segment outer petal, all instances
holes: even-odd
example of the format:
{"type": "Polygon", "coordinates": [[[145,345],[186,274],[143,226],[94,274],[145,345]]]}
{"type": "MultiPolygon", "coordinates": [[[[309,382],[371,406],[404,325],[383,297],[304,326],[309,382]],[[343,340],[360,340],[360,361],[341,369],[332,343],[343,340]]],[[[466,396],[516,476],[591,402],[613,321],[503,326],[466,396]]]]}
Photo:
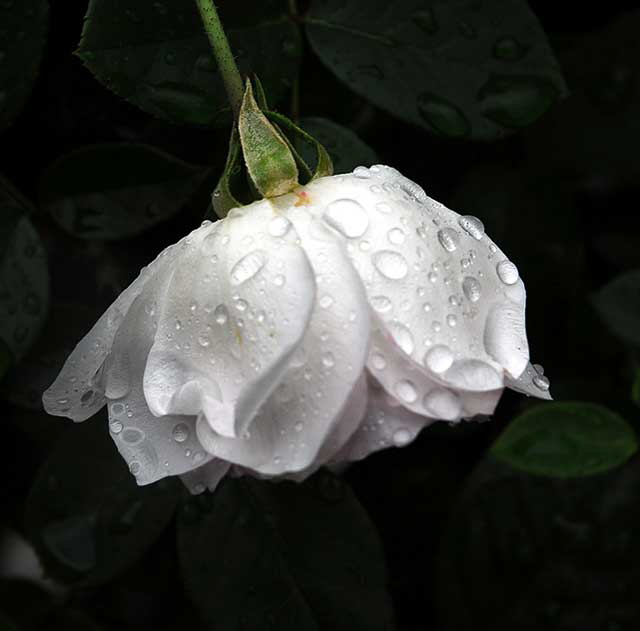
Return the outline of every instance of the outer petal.
{"type": "Polygon", "coordinates": [[[190,490],[192,494],[199,494],[207,490],[214,491],[219,483],[229,470],[231,465],[227,462],[214,458],[206,464],[180,476],[181,479],[185,486],[190,490]]]}
{"type": "Polygon", "coordinates": [[[214,433],[204,420],[199,420],[197,428],[200,441],[210,453],[263,474],[275,475],[307,468],[315,461],[322,446],[339,421],[353,388],[362,372],[368,349],[370,325],[370,314],[362,284],[341,243],[330,230],[314,219],[305,206],[295,206],[296,195],[288,195],[274,200],[283,215],[278,222],[293,222],[316,276],[317,290],[314,310],[303,340],[278,388],[259,411],[247,434],[239,439],[229,439],[214,433]]]}
{"type": "Polygon", "coordinates": [[[202,243],[201,248],[180,262],[174,274],[160,319],[155,343],[150,354],[144,378],[144,390],[149,407],[155,415],[175,414],[202,415],[214,433],[230,437],[244,433],[257,411],[278,384],[307,327],[315,295],[314,275],[294,229],[289,225],[283,230],[270,202],[265,200],[234,211],[223,221],[215,225],[202,243]]]}
{"type": "Polygon", "coordinates": [[[435,420],[411,412],[383,390],[374,386],[369,389],[367,412],[361,424],[343,448],[334,456],[333,461],[337,463],[362,459],[371,453],[392,446],[402,447],[413,441],[422,429],[435,420]]]}
{"type": "Polygon", "coordinates": [[[65,363],[57,378],[42,396],[45,409],[49,414],[68,417],[77,422],[84,421],[98,411],[105,403],[100,372],[104,361],[111,349],[117,331],[135,299],[139,296],[150,279],[158,277],[165,278],[170,275],[173,263],[183,250],[184,243],[205,231],[209,227],[203,226],[186,237],[177,244],[168,247],[150,264],[142,269],[138,277],[120,295],[76,347],[65,363]]]}
{"type": "Polygon", "coordinates": [[[544,375],[542,366],[538,365],[533,365],[529,363],[525,370],[519,378],[514,380],[510,378],[505,378],[505,385],[511,389],[521,393],[541,399],[552,400],[549,388],[549,380],[544,375]]]}
{"type": "Polygon", "coordinates": [[[528,348],[524,325],[525,291],[516,269],[486,235],[479,220],[469,217],[462,217],[427,196],[421,188],[389,167],[375,166],[370,169],[358,168],[354,174],[316,180],[307,186],[309,199],[321,198],[325,204],[319,215],[346,240],[349,253],[364,282],[370,303],[400,352],[410,358],[414,364],[424,366],[439,383],[458,388],[461,376],[467,389],[475,391],[493,390],[502,385],[503,370],[515,378],[522,373],[528,361],[528,348]],[[480,364],[460,366],[449,372],[434,362],[435,371],[426,360],[428,351],[435,346],[446,347],[454,361],[474,361],[490,367],[500,380],[489,378],[488,370],[478,370],[480,364]]]}
{"type": "MultiPolygon", "coordinates": [[[[104,364],[102,380],[109,403],[108,407],[110,433],[120,453],[127,463],[138,484],[148,484],[169,475],[182,474],[207,463],[211,458],[203,449],[198,441],[195,430],[195,416],[167,415],[157,419],[150,411],[145,400],[143,388],[143,376],[148,355],[155,339],[158,323],[170,284],[170,275],[159,275],[149,280],[142,292],[134,301],[115,338],[112,350],[104,364]]],[[[180,245],[183,257],[189,257],[191,253],[199,248],[203,238],[209,231],[205,230],[194,233],[188,243],[184,242],[180,245]]]]}

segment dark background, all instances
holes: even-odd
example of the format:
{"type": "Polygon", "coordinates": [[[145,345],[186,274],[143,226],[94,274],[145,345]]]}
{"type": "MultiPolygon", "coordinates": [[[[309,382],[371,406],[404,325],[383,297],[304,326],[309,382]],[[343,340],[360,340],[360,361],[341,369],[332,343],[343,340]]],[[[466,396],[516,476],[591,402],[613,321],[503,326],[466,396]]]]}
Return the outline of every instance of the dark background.
{"type": "MultiPolygon", "coordinates": [[[[150,115],[106,89],[75,56],[87,3],[51,0],[49,31],[37,80],[22,112],[0,137],[0,172],[33,205],[30,217],[44,245],[51,282],[50,310],[42,333],[31,350],[2,377],[0,512],[5,529],[0,548],[0,612],[18,629],[254,629],[393,629],[384,599],[389,594],[398,630],[536,629],[630,631],[640,628],[640,501],[640,463],[637,456],[597,474],[568,478],[533,475],[493,458],[487,451],[514,418],[539,402],[507,390],[490,422],[432,425],[408,448],[383,451],[350,468],[341,481],[319,477],[306,485],[328,501],[323,510],[358,500],[368,517],[337,508],[318,535],[313,511],[292,491],[249,490],[273,503],[286,553],[260,562],[246,560],[247,540],[275,546],[257,525],[242,539],[212,525],[202,552],[216,581],[191,571],[184,541],[186,505],[196,506],[196,523],[210,523],[219,503],[229,516],[248,490],[227,484],[216,500],[190,500],[176,484],[145,494],[142,504],[106,436],[106,417],[101,414],[88,430],[42,412],[39,394],[53,380],[66,354],[149,260],[200,223],[224,162],[229,130],[175,124],[150,115]],[[189,163],[211,167],[175,214],[134,236],[113,240],[82,238],[64,231],[48,211],[42,177],[52,162],[73,150],[100,142],[145,142],[189,163]],[[314,587],[314,580],[300,579],[310,615],[297,612],[302,605],[262,590],[256,605],[237,597],[255,577],[258,585],[277,583],[315,544],[322,549],[310,571],[319,583],[335,581],[335,592],[314,587]],[[16,553],[16,532],[37,548],[55,588],[19,578],[25,562],[8,562],[16,553]],[[373,576],[368,552],[335,543],[332,530],[356,541],[373,536],[372,550],[386,559],[386,574],[373,576]],[[64,553],[47,551],[46,525],[63,522],[64,553]],[[104,485],[127,485],[126,498],[81,487],[83,478],[96,485],[104,474],[104,485]],[[122,558],[122,567],[82,583],[108,557],[122,558]],[[120,515],[113,534],[99,532],[105,512],[120,515]],[[108,463],[92,474],[92,452],[88,440],[108,463]],[[93,495],[100,497],[100,511],[87,523],[93,495]],[[133,533],[131,545],[113,544],[120,532],[133,533]],[[229,567],[214,555],[228,547],[229,567]],[[98,545],[97,560],[86,549],[98,545]]],[[[600,294],[614,279],[640,267],[639,175],[640,15],[636,3],[612,1],[598,4],[530,2],[560,64],[570,93],[529,125],[493,142],[449,138],[396,118],[353,92],[324,66],[304,39],[299,80],[299,113],[332,120],[356,133],[378,156],[458,213],[479,215],[490,234],[516,262],[527,289],[527,329],[533,362],[543,363],[555,400],[589,402],[605,406],[638,428],[638,358],[640,283],[626,285],[625,293],[600,294]]],[[[290,116],[290,93],[272,106],[290,116]]],[[[309,3],[298,3],[301,16],[309,3]]]]}

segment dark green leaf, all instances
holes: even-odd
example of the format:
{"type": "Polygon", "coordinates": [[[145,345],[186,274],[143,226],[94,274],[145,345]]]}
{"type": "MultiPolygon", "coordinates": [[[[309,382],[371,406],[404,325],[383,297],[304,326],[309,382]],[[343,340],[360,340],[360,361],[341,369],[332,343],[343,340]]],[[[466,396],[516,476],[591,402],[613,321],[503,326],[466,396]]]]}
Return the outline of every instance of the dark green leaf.
{"type": "Polygon", "coordinates": [[[147,145],[124,143],[108,143],[81,148],[63,156],[48,167],[41,179],[39,189],[42,204],[64,229],[75,236],[88,239],[119,239],[137,234],[177,213],[207,175],[207,169],[189,164],[147,145]]]}
{"type": "MultiPolygon", "coordinates": [[[[322,144],[328,152],[332,160],[335,174],[346,173],[361,165],[369,166],[378,162],[378,158],[374,150],[363,141],[351,130],[329,120],[318,117],[305,117],[300,120],[300,126],[309,134],[322,144]]],[[[299,149],[303,158],[311,164],[315,163],[316,159],[311,147],[306,143],[299,143],[299,149]]]]}
{"type": "Polygon", "coordinates": [[[28,216],[31,209],[28,204],[5,179],[0,177],[0,375],[5,372],[12,360],[18,360],[23,357],[37,337],[45,320],[49,302],[49,274],[44,250],[39,237],[28,216]]]}
{"type": "Polygon", "coordinates": [[[26,517],[27,528],[48,573],[62,581],[85,585],[97,585],[112,579],[138,560],[141,555],[160,535],[172,517],[179,492],[179,483],[171,478],[146,487],[138,487],[109,437],[106,420],[101,416],[89,423],[69,428],[56,445],[38,475],[27,500],[26,517]]]}
{"type": "Polygon", "coordinates": [[[444,136],[480,140],[495,140],[534,122],[557,100],[566,94],[566,87],[559,68],[544,34],[536,18],[523,0],[507,0],[492,2],[402,0],[390,3],[384,0],[328,0],[324,2],[315,1],[306,21],[307,32],[313,47],[326,65],[354,90],[378,106],[407,121],[444,136]]]}
{"type": "Polygon", "coordinates": [[[4,0],[0,5],[0,132],[12,123],[29,97],[38,72],[48,27],[49,6],[46,0],[34,0],[27,2],[16,0],[4,0]]]}
{"type": "MultiPolygon", "coordinates": [[[[223,124],[231,120],[225,89],[212,54],[195,2],[179,0],[141,0],[126,2],[119,0],[91,0],[78,52],[85,64],[101,82],[118,94],[151,114],[174,122],[207,125],[223,124]]],[[[286,15],[286,1],[270,0],[257,9],[255,4],[246,0],[226,0],[216,2],[242,75],[256,73],[260,77],[270,101],[275,103],[286,93],[298,71],[301,49],[299,29],[286,15]]]]}
{"type": "Polygon", "coordinates": [[[626,631],[638,628],[637,588],[640,564],[640,539],[636,536],[640,523],[640,462],[637,457],[625,465],[596,476],[572,479],[557,479],[529,475],[490,459],[483,462],[472,475],[467,488],[445,527],[440,549],[436,582],[439,617],[437,628],[442,631],[541,631],[598,631],[602,629],[626,631]]]}
{"type": "Polygon", "coordinates": [[[377,536],[367,516],[349,489],[337,478],[322,472],[303,483],[258,481],[249,479],[226,479],[212,496],[197,496],[185,505],[178,522],[178,543],[183,575],[188,590],[205,617],[221,629],[277,629],[281,631],[393,630],[392,612],[385,586],[384,559],[377,536]]]}
{"type": "Polygon", "coordinates": [[[622,340],[640,347],[640,270],[635,270],[619,276],[610,282],[593,295],[592,301],[599,315],[614,334],[622,340]]]}
{"type": "Polygon", "coordinates": [[[492,455],[517,469],[530,473],[561,478],[585,476],[606,471],[625,463],[637,450],[637,439],[632,429],[624,419],[606,408],[596,404],[577,402],[557,402],[537,405],[516,418],[501,435],[489,451],[492,455]]]}

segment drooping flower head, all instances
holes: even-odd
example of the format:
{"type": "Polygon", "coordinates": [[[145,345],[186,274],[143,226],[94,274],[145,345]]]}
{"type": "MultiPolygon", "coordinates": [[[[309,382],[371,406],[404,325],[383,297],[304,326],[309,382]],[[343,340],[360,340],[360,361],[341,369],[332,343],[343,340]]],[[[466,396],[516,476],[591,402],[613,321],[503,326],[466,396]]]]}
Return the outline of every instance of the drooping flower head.
{"type": "Polygon", "coordinates": [[[232,465],[255,475],[305,477],[321,465],[361,459],[375,450],[410,443],[423,427],[440,418],[451,422],[493,412],[505,386],[548,399],[548,380],[530,362],[525,326],[525,289],[516,267],[486,234],[480,219],[450,211],[392,168],[378,165],[348,174],[320,178],[289,193],[232,210],[224,220],[205,224],[162,252],[118,298],[76,348],[43,399],[48,412],[82,422],[108,404],[110,434],[139,484],[148,484],[169,475],[180,475],[194,493],[214,486],[232,465]]]}

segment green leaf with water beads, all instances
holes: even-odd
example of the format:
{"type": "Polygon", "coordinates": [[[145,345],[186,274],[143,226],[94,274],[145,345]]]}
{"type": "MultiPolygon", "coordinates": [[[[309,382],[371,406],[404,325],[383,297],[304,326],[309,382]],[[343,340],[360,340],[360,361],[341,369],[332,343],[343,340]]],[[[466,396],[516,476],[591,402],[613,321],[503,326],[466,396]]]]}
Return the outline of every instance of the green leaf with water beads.
{"type": "MultiPolygon", "coordinates": [[[[87,16],[77,54],[98,80],[116,93],[152,115],[177,123],[212,126],[228,125],[232,119],[224,86],[203,27],[195,2],[182,0],[90,0],[87,16]]],[[[241,74],[258,73],[271,99],[277,103],[287,94],[299,69],[301,54],[300,28],[289,18],[286,0],[263,0],[258,11],[252,0],[217,0],[217,5],[241,74]]]]}
{"type": "Polygon", "coordinates": [[[635,434],[629,424],[621,417],[603,406],[580,402],[557,402],[538,405],[527,411],[514,420],[491,447],[490,453],[496,458],[519,470],[535,474],[563,478],[579,477],[604,472],[626,462],[637,450],[638,446],[635,434]]]}
{"type": "Polygon", "coordinates": [[[391,631],[394,627],[391,605],[386,586],[384,555],[377,535],[368,517],[349,488],[339,479],[323,471],[302,483],[262,481],[248,478],[224,480],[214,494],[205,494],[191,498],[178,515],[178,550],[185,587],[205,619],[219,629],[257,629],[285,631],[318,631],[325,628],[334,631],[391,631]]]}
{"type": "Polygon", "coordinates": [[[37,76],[48,29],[49,9],[47,0],[32,0],[28,2],[20,0],[1,0],[0,5],[0,132],[10,125],[22,109],[30,95],[37,76]]]}
{"type": "Polygon", "coordinates": [[[27,529],[48,574],[64,582],[85,586],[102,584],[117,576],[136,561],[161,534],[172,517],[181,490],[179,481],[174,478],[162,480],[152,485],[139,488],[108,436],[107,419],[103,414],[92,422],[69,428],[54,447],[38,474],[27,500],[25,517],[27,529]]]}
{"type": "Polygon", "coordinates": [[[274,197],[288,193],[298,185],[298,171],[295,159],[287,142],[279,132],[269,121],[256,102],[253,93],[251,83],[247,80],[245,92],[238,119],[238,129],[245,163],[252,181],[259,193],[265,197],[274,197]]]}
{"type": "Polygon", "coordinates": [[[314,0],[305,20],[306,30],[313,48],[327,67],[354,91],[395,116],[442,136],[480,140],[496,140],[533,123],[567,92],[561,72],[540,24],[524,0],[506,0],[502,2],[479,2],[436,0],[430,2],[371,0],[314,0]]]}
{"type": "Polygon", "coordinates": [[[106,143],[80,148],[62,156],[48,167],[40,179],[39,194],[42,206],[49,211],[62,228],[73,235],[85,239],[114,240],[136,235],[176,214],[199,186],[208,173],[207,168],[186,163],[149,145],[130,143],[106,143]]]}

